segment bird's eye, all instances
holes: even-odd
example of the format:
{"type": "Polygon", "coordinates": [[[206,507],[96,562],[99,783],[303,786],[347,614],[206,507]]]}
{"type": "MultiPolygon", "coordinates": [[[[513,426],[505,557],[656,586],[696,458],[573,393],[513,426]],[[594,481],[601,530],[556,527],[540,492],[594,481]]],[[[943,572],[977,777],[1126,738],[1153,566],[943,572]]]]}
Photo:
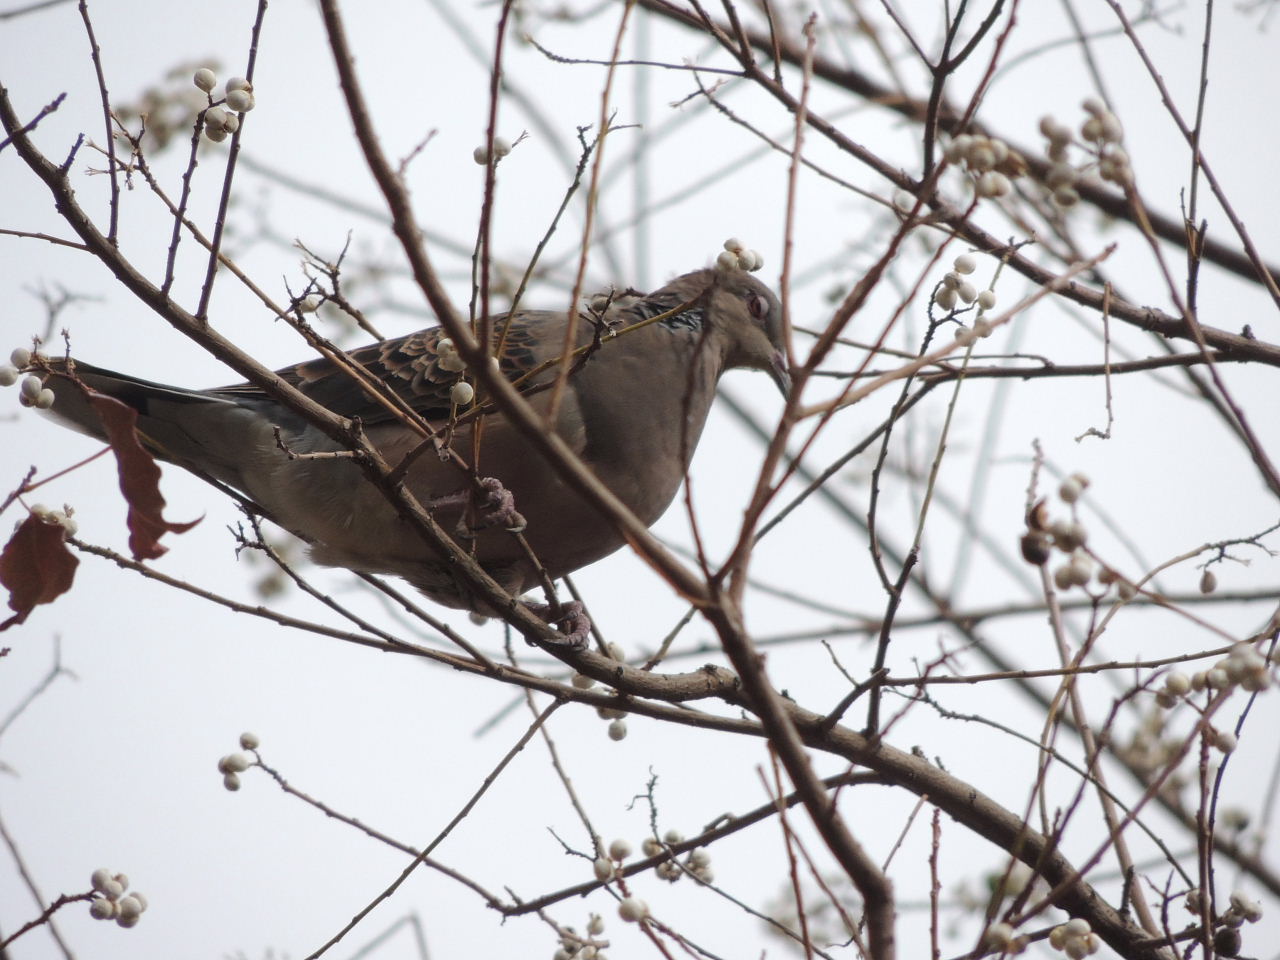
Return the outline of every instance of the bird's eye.
{"type": "Polygon", "coordinates": [[[758,293],[753,293],[746,299],[750,314],[757,319],[762,319],[768,314],[769,306],[767,299],[762,295],[758,293]]]}

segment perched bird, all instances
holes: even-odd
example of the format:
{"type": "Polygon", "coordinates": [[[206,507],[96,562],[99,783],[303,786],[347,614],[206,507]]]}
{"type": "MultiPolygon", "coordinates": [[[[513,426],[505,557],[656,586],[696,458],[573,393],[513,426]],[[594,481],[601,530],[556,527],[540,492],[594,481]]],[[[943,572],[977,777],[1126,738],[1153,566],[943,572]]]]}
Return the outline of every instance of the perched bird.
{"type": "MultiPolygon", "coordinates": [[[[580,314],[576,323],[577,354],[559,404],[554,428],[602,482],[647,525],[657,521],[672,500],[690,463],[722,373],[741,366],[767,371],[785,396],[790,387],[779,302],[768,288],[743,270],[704,269],[681,276],[652,294],[621,296],[599,315],[580,314]]],[[[485,612],[484,606],[401,518],[349,459],[305,455],[340,450],[341,445],[251,384],[197,391],[155,384],[76,362],[73,370],[84,384],[137,410],[137,433],[156,456],[240,491],[273,521],[306,541],[316,563],[402,577],[440,604],[485,612]]],[[[625,541],[613,525],[564,484],[540,452],[497,411],[468,415],[472,379],[440,327],[349,351],[349,357],[426,419],[457,457],[420,449],[404,476],[408,488],[447,530],[463,529],[459,541],[506,590],[516,596],[538,585],[536,567],[508,528],[517,528],[553,580],[616,551],[625,541]],[[489,514],[502,519],[497,526],[483,524],[489,514]]],[[[336,362],[323,357],[283,369],[278,375],[336,414],[360,419],[367,438],[394,467],[423,440],[336,362]]],[[[492,318],[499,370],[523,391],[539,413],[548,409],[564,341],[568,316],[557,312],[522,310],[492,318]]],[[[52,376],[47,384],[57,394],[50,413],[79,430],[102,438],[104,429],[82,391],[64,377],[52,376]]]]}

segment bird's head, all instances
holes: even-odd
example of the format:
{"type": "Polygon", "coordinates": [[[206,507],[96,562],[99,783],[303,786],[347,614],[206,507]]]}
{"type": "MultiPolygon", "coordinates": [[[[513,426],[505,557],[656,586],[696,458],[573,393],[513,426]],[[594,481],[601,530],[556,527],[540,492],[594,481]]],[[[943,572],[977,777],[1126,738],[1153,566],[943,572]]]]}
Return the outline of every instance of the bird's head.
{"type": "Polygon", "coordinates": [[[726,368],[750,368],[766,371],[785,397],[789,396],[791,385],[781,307],[778,298],[766,285],[746,271],[710,269],[688,275],[689,280],[695,278],[706,284],[706,303],[710,320],[727,342],[726,368]]]}

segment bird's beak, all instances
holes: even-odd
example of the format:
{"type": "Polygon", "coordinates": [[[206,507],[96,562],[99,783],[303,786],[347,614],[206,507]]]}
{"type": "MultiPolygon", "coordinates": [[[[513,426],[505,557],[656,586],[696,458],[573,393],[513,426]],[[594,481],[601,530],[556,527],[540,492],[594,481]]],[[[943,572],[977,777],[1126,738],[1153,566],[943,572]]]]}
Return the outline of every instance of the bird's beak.
{"type": "Polygon", "coordinates": [[[771,355],[770,365],[767,371],[779,389],[785,399],[789,399],[791,390],[792,382],[785,355],[780,351],[776,351],[771,355]]]}

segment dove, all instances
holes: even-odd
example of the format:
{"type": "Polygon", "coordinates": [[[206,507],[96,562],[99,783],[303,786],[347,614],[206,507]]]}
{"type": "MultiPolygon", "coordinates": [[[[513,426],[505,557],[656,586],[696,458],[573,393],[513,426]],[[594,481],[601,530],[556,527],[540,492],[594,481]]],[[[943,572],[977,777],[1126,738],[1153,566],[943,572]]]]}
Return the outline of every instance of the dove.
{"type": "MultiPolygon", "coordinates": [[[[517,597],[540,584],[538,562],[553,580],[612,554],[626,542],[618,528],[565,484],[537,447],[485,400],[442,327],[436,327],[348,351],[349,359],[428,423],[435,436],[423,449],[423,436],[347,369],[330,358],[313,359],[279,370],[277,375],[337,415],[359,421],[367,438],[393,467],[405,461],[405,486],[505,590],[517,597]]],[[[574,318],[574,355],[555,410],[554,429],[600,481],[647,526],[655,523],[671,503],[690,465],[721,376],[736,367],[765,371],[785,397],[790,388],[780,302],[767,286],[741,269],[710,268],[684,274],[647,296],[631,291],[574,318]]],[[[103,438],[103,428],[82,390],[69,377],[136,410],[139,439],[156,457],[239,492],[268,518],[308,543],[318,564],[401,577],[434,601],[449,607],[491,613],[437,552],[416,535],[350,459],[337,454],[342,445],[250,383],[200,390],[149,382],[77,361],[47,361],[55,372],[45,384],[56,394],[49,414],[80,431],[103,438]]],[[[565,312],[521,310],[491,318],[490,350],[499,369],[544,417],[551,406],[570,319],[565,312]]]]}

